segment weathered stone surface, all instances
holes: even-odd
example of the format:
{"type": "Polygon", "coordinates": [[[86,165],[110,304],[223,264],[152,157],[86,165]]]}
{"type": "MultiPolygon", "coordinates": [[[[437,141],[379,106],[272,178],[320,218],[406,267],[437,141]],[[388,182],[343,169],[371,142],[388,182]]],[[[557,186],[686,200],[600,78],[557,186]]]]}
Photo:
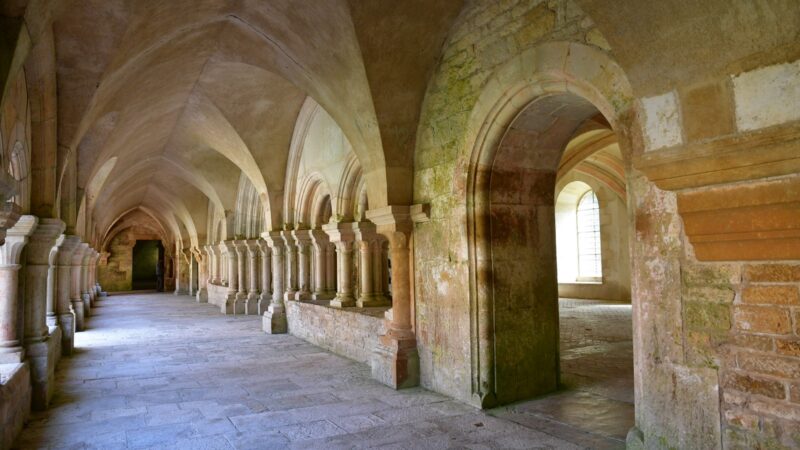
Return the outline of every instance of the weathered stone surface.
{"type": "Polygon", "coordinates": [[[770,66],[743,73],[732,77],[736,107],[736,120],[739,130],[753,130],[800,119],[800,112],[796,106],[800,101],[800,92],[796,87],[800,82],[800,60],[795,62],[770,66]]]}
{"type": "Polygon", "coordinates": [[[769,286],[750,286],[744,289],[742,295],[742,300],[745,303],[760,304],[786,305],[800,305],[800,291],[796,285],[787,285],[779,286],[771,285],[769,286]]]}
{"type": "Polygon", "coordinates": [[[679,145],[683,143],[683,133],[681,125],[681,118],[678,98],[675,92],[668,92],[657,96],[645,98],[641,100],[645,118],[644,121],[644,127],[645,145],[646,151],[652,151],[674,146],[679,145]]]}
{"type": "Polygon", "coordinates": [[[780,382],[762,378],[758,378],[747,375],[732,373],[725,376],[724,387],[727,389],[732,389],[744,392],[750,394],[755,394],[777,399],[785,399],[785,391],[784,384],[780,382]]]}

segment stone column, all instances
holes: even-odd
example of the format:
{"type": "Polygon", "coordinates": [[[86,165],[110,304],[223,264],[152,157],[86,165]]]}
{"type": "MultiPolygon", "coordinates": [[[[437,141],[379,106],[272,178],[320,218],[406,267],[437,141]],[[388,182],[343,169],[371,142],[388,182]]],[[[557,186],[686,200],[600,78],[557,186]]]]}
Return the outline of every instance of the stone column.
{"type": "Polygon", "coordinates": [[[280,233],[286,249],[285,258],[285,275],[286,279],[285,284],[285,289],[284,300],[294,300],[298,291],[297,278],[297,247],[294,241],[291,230],[287,230],[280,233]]]}
{"type": "Polygon", "coordinates": [[[337,290],[336,282],[337,282],[336,248],[334,244],[329,243],[325,249],[326,267],[326,290],[330,298],[334,297],[337,290]]]}
{"type": "MultiPolygon", "coordinates": [[[[107,252],[102,252],[99,254],[98,263],[106,266],[108,263],[108,258],[111,254],[107,252]]],[[[99,281],[95,281],[95,287],[97,294],[98,298],[105,297],[107,296],[107,293],[103,291],[99,281]]],[[[95,273],[95,278],[97,275],[95,273]]]]}
{"type": "Polygon", "coordinates": [[[66,235],[59,249],[58,256],[58,274],[56,287],[57,291],[56,300],[56,311],[58,318],[58,322],[62,332],[62,353],[66,355],[71,355],[74,343],[74,337],[76,330],[76,315],[71,302],[72,296],[72,260],[75,253],[79,250],[80,240],[78,236],[70,235],[66,235]]]}
{"type": "Polygon", "coordinates": [[[209,265],[210,257],[209,246],[201,246],[196,255],[196,259],[198,264],[198,290],[196,296],[196,301],[199,303],[208,303],[208,297],[207,284],[209,280],[209,265]]]}
{"type": "Polygon", "coordinates": [[[246,243],[246,247],[248,259],[248,289],[245,313],[249,315],[254,315],[258,314],[258,303],[260,298],[259,293],[259,286],[258,279],[259,275],[258,264],[258,259],[260,251],[257,240],[248,240],[246,243]]]}
{"type": "Polygon", "coordinates": [[[50,334],[47,322],[48,311],[48,299],[52,299],[52,285],[51,255],[59,238],[65,229],[65,223],[58,219],[46,218],[40,220],[27,245],[26,257],[25,306],[24,344],[31,366],[32,398],[32,408],[36,410],[46,409],[53,392],[55,357],[55,349],[52,342],[47,342],[50,334]]]}
{"type": "Polygon", "coordinates": [[[238,265],[235,242],[231,240],[229,241],[223,241],[221,244],[224,250],[225,260],[228,263],[226,268],[228,285],[227,293],[225,301],[221,309],[224,314],[235,314],[236,297],[238,292],[238,265]]]}
{"type": "Polygon", "coordinates": [[[230,261],[227,244],[224,241],[218,244],[220,259],[220,278],[222,285],[229,286],[230,276],[229,272],[230,266],[230,261]]]}
{"type": "Polygon", "coordinates": [[[174,259],[173,270],[174,280],[175,286],[173,294],[177,296],[180,292],[181,280],[180,281],[181,276],[182,256],[183,258],[182,249],[176,246],[174,259]]]}
{"type": "Polygon", "coordinates": [[[18,292],[20,264],[20,254],[37,226],[38,218],[30,215],[20,217],[13,226],[6,231],[5,242],[0,248],[0,364],[11,363],[21,363],[25,357],[25,351],[22,345],[22,333],[24,329],[24,324],[19,322],[19,309],[20,305],[18,292]]]}
{"type": "Polygon", "coordinates": [[[91,260],[91,267],[89,281],[89,289],[91,297],[92,303],[93,305],[99,297],[99,292],[97,280],[97,267],[100,256],[100,253],[96,250],[93,251],[93,256],[91,260]]]}
{"type": "Polygon", "coordinates": [[[387,298],[383,295],[380,282],[376,282],[375,272],[376,268],[375,261],[375,249],[379,247],[379,241],[375,226],[372,222],[358,222],[355,232],[358,241],[359,257],[359,273],[360,295],[356,303],[357,307],[373,307],[388,306],[390,303],[387,298]]]}
{"type": "Polygon", "coordinates": [[[88,249],[88,243],[80,243],[72,256],[71,267],[70,294],[70,300],[72,304],[72,308],[75,315],[75,327],[76,331],[83,331],[85,324],[84,317],[85,319],[84,303],[82,297],[82,281],[83,269],[82,265],[84,256],[88,249]]]}
{"type": "Polygon", "coordinates": [[[297,247],[298,259],[298,290],[295,295],[295,300],[307,300],[311,299],[311,248],[312,242],[310,230],[294,230],[291,235],[297,247]]]}
{"type": "Polygon", "coordinates": [[[378,234],[373,250],[373,278],[375,291],[384,298],[387,304],[391,304],[388,282],[389,278],[388,255],[388,243],[384,236],[378,234]]]}
{"type": "MultiPolygon", "coordinates": [[[[89,278],[90,264],[94,251],[91,247],[87,247],[84,253],[81,263],[80,293],[81,299],[84,305],[84,319],[88,318],[91,314],[91,296],[89,290],[89,278]]],[[[84,320],[84,327],[86,325],[84,320]]]]}
{"type": "Polygon", "coordinates": [[[285,308],[283,301],[284,277],[285,272],[284,259],[285,243],[280,232],[274,231],[261,234],[271,250],[272,258],[272,272],[273,294],[271,303],[268,308],[263,317],[263,331],[269,334],[278,334],[287,332],[287,324],[285,308]]]}
{"type": "Polygon", "coordinates": [[[53,334],[58,326],[58,320],[56,304],[57,300],[58,258],[60,248],[63,243],[65,237],[62,233],[57,239],[54,245],[50,250],[48,257],[47,293],[46,299],[47,311],[46,321],[49,329],[49,333],[53,334]]]}
{"type": "Polygon", "coordinates": [[[193,249],[187,249],[182,252],[185,261],[187,265],[188,275],[187,279],[188,279],[186,291],[186,294],[193,298],[195,293],[194,288],[194,282],[195,274],[193,261],[194,259],[194,253],[193,249]]]}
{"type": "Polygon", "coordinates": [[[271,263],[272,253],[270,248],[266,241],[259,239],[257,243],[260,252],[261,264],[261,291],[258,302],[258,314],[263,315],[267,311],[272,299],[271,279],[272,275],[271,273],[272,265],[271,263]]]}
{"type": "MultiPolygon", "coordinates": [[[[313,243],[314,255],[314,266],[313,270],[314,286],[314,290],[311,297],[315,300],[328,300],[333,298],[335,287],[331,290],[329,287],[327,266],[329,261],[328,252],[330,244],[327,234],[321,230],[311,230],[311,238],[313,243]]],[[[335,277],[335,270],[332,275],[335,277]]]]}
{"type": "Polygon", "coordinates": [[[219,254],[219,248],[215,245],[207,245],[207,249],[210,259],[209,261],[210,265],[210,281],[212,284],[221,285],[221,279],[219,267],[219,263],[220,259],[219,254]]]}
{"type": "Polygon", "coordinates": [[[386,333],[380,337],[371,362],[372,374],[374,378],[396,389],[419,385],[419,359],[414,332],[412,327],[411,304],[410,242],[413,228],[409,206],[390,206],[366,212],[367,218],[377,225],[377,232],[388,238],[392,262],[392,310],[386,333]]]}
{"type": "Polygon", "coordinates": [[[328,235],[330,239],[336,246],[337,258],[338,288],[335,298],[330,302],[330,306],[335,307],[350,307],[355,306],[355,299],[353,295],[352,277],[353,269],[353,249],[355,236],[353,231],[354,223],[330,223],[323,225],[323,229],[328,235]]]}
{"type": "Polygon", "coordinates": [[[247,292],[247,286],[248,282],[247,271],[248,253],[246,240],[233,241],[235,246],[237,264],[236,267],[236,274],[238,290],[237,290],[234,310],[236,314],[246,314],[247,292]]]}

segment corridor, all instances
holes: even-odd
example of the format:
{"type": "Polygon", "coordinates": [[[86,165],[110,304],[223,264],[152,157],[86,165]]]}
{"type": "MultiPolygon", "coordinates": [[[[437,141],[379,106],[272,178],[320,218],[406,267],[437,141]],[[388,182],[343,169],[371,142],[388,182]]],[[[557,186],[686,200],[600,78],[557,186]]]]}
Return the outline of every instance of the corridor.
{"type": "MultiPolygon", "coordinates": [[[[546,414],[527,415],[537,430],[516,423],[520,414],[509,414],[510,420],[494,417],[512,411],[503,407],[486,413],[420,388],[395,391],[371,379],[368,367],[329,353],[290,335],[268,335],[261,332],[258,316],[220,316],[218,309],[185,296],[167,294],[114,295],[97,303],[86,331],[76,335],[77,354],[60,362],[54,405],[45,413],[34,413],[16,444],[21,448],[341,448],[533,448],[620,447],[622,443],[548,418],[546,414]]],[[[538,401],[524,403],[534,409],[538,401]]]]}

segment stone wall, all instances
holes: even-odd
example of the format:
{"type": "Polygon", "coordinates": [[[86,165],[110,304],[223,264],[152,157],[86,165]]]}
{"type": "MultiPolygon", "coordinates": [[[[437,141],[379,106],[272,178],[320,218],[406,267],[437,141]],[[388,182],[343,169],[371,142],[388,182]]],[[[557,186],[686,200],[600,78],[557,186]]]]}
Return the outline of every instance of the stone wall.
{"type": "Polygon", "coordinates": [[[3,364],[0,369],[0,429],[2,433],[0,447],[5,448],[11,448],[15,438],[22,428],[30,412],[31,400],[30,372],[28,362],[19,364],[3,364]]]}
{"type": "Polygon", "coordinates": [[[382,313],[386,308],[366,308],[362,311],[356,311],[352,308],[340,309],[306,302],[288,301],[286,304],[288,329],[291,334],[338,354],[369,365],[373,350],[377,345],[379,335],[383,334],[384,325],[382,313]]]}
{"type": "Polygon", "coordinates": [[[128,291],[132,289],[133,247],[136,241],[133,233],[130,229],[120,233],[111,240],[107,250],[110,254],[106,265],[98,264],[98,281],[105,290],[110,292],[117,291],[128,291]]]}

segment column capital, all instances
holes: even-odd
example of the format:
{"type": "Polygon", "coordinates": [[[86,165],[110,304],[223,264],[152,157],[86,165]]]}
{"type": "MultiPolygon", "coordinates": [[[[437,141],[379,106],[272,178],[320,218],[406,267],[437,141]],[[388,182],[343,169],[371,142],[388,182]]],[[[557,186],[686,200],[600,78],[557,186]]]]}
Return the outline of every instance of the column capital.
{"type": "Polygon", "coordinates": [[[82,262],[82,265],[90,265],[93,258],[95,252],[93,248],[88,246],[90,244],[86,243],[87,247],[84,251],[82,262]]]}
{"type": "Polygon", "coordinates": [[[233,240],[228,240],[226,241],[222,241],[219,243],[219,247],[221,251],[230,253],[231,252],[235,252],[236,246],[235,241],[233,240]]]}
{"type": "Polygon", "coordinates": [[[2,245],[5,239],[7,231],[15,225],[21,216],[21,208],[16,204],[9,202],[3,202],[0,206],[0,245],[2,245]]]}
{"type": "Polygon", "coordinates": [[[263,256],[268,256],[270,253],[271,249],[267,241],[262,238],[260,238],[256,240],[256,242],[258,247],[263,256]]]}
{"type": "Polygon", "coordinates": [[[6,233],[5,243],[0,248],[0,265],[9,266],[18,265],[20,262],[20,255],[30,236],[34,231],[38,223],[38,217],[30,215],[24,215],[19,218],[13,227],[9,228],[6,233]]]}
{"type": "Polygon", "coordinates": [[[351,222],[335,222],[322,225],[322,230],[329,236],[330,242],[335,243],[344,242],[348,242],[352,243],[355,239],[355,232],[356,224],[351,222]]]}
{"type": "Polygon", "coordinates": [[[249,254],[251,257],[255,257],[258,253],[260,249],[259,239],[250,239],[246,241],[245,240],[245,244],[249,254]]]}
{"type": "Polygon", "coordinates": [[[48,218],[40,219],[38,224],[29,238],[27,254],[27,263],[37,265],[45,265],[49,264],[50,254],[52,247],[56,245],[56,242],[62,234],[66,227],[64,222],[58,219],[48,218]]]}
{"type": "Polygon", "coordinates": [[[355,224],[354,230],[355,238],[360,241],[365,242],[370,242],[378,239],[377,229],[375,224],[369,221],[363,221],[355,224]]]}
{"type": "Polygon", "coordinates": [[[264,232],[261,234],[262,238],[273,251],[274,252],[279,250],[277,249],[282,249],[284,244],[284,240],[283,235],[281,231],[270,231],[268,232],[264,232]]]}
{"type": "Polygon", "coordinates": [[[72,255],[71,265],[76,266],[82,265],[83,259],[85,253],[88,249],[89,244],[84,242],[80,242],[77,246],[75,250],[72,255]]]}
{"type": "Polygon", "coordinates": [[[73,254],[77,251],[79,246],[81,242],[79,237],[75,235],[65,235],[61,245],[59,249],[59,265],[67,266],[72,264],[72,258],[73,254]]]}
{"type": "Polygon", "coordinates": [[[245,240],[237,240],[233,241],[234,245],[238,256],[246,256],[248,251],[248,242],[245,240]]]}
{"type": "Polygon", "coordinates": [[[330,240],[328,234],[324,230],[320,229],[310,230],[310,236],[312,241],[315,246],[324,246],[329,244],[330,240]]]}

